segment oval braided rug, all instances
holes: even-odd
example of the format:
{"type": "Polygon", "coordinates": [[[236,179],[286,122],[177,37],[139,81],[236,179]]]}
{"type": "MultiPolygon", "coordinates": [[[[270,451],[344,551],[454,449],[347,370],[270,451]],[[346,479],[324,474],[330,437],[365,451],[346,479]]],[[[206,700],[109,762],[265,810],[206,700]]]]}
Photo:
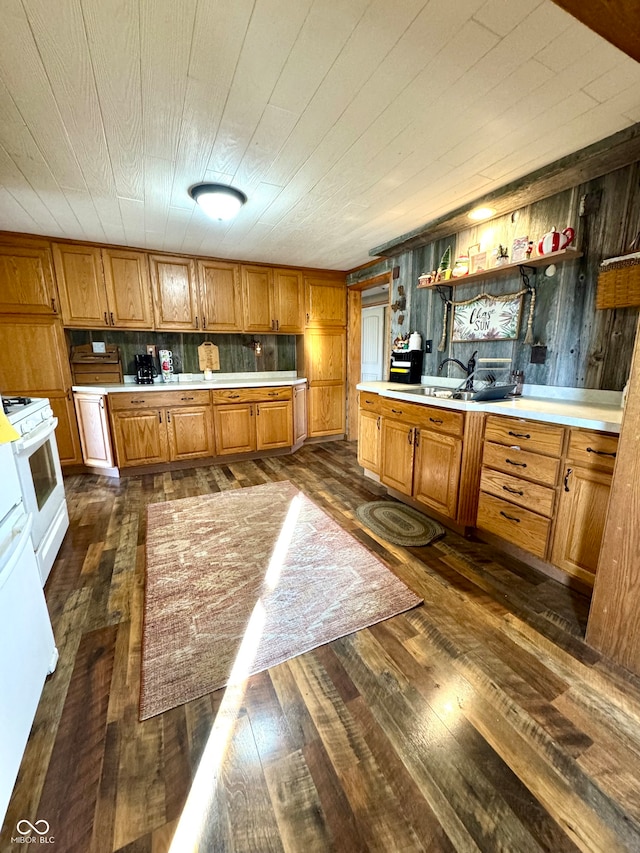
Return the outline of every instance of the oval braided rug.
{"type": "Polygon", "coordinates": [[[395,501],[373,501],[356,508],[356,515],[360,521],[380,537],[391,543],[410,547],[425,545],[445,535],[445,529],[439,524],[411,507],[395,501]]]}

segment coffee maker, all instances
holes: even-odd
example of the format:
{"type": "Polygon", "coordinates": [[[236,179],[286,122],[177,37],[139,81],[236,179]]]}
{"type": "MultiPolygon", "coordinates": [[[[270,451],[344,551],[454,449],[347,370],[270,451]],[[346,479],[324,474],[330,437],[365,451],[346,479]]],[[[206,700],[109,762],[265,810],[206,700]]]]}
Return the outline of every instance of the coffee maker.
{"type": "Polygon", "coordinates": [[[140,384],[153,384],[155,372],[153,362],[153,356],[149,354],[135,354],[135,381],[140,384]]]}

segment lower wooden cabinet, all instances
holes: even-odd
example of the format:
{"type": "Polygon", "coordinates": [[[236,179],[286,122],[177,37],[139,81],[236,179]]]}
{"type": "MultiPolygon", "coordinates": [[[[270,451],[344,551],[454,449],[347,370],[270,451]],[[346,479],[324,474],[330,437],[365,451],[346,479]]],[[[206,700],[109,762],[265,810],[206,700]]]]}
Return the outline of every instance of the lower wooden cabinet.
{"type": "Polygon", "coordinates": [[[364,468],[376,474],[380,474],[381,440],[381,428],[382,416],[374,412],[360,411],[359,417],[358,440],[358,463],[364,468]]]}
{"type": "Polygon", "coordinates": [[[48,397],[54,415],[58,420],[58,425],[56,429],[56,440],[62,468],[83,463],[74,406],[70,392],[62,392],[55,390],[46,390],[40,395],[48,397]]]}
{"type": "Polygon", "coordinates": [[[298,445],[306,439],[308,434],[307,413],[307,388],[306,384],[300,384],[293,387],[293,416],[294,422],[293,441],[294,445],[298,445]]]}
{"type": "Polygon", "coordinates": [[[292,387],[264,387],[256,388],[222,389],[212,392],[217,455],[228,455],[291,447],[294,443],[294,416],[292,387]]]}
{"type": "Polygon", "coordinates": [[[345,432],[346,400],[346,387],[344,383],[310,385],[308,392],[309,399],[308,414],[308,434],[312,437],[316,437],[341,434],[345,432]]]}
{"type": "Polygon", "coordinates": [[[82,457],[85,465],[98,468],[114,468],[114,458],[107,412],[107,400],[106,395],[76,392],[74,396],[74,402],[78,424],[82,451],[82,457]]]}
{"type": "Polygon", "coordinates": [[[208,391],[184,392],[145,392],[141,390],[125,394],[112,394],[111,411],[111,421],[118,467],[128,467],[211,456],[215,454],[211,408],[208,391]]]}
{"type": "Polygon", "coordinates": [[[416,434],[416,441],[414,468],[413,497],[421,503],[450,518],[455,518],[457,513],[462,453],[462,440],[452,436],[440,434],[434,431],[419,429],[416,434]]]}
{"type": "Polygon", "coordinates": [[[563,474],[551,560],[553,564],[591,583],[596,572],[606,520],[612,476],[617,450],[617,436],[583,430],[572,429],[563,474]]]}
{"type": "Polygon", "coordinates": [[[415,427],[403,422],[382,417],[382,461],[380,474],[381,482],[390,487],[408,496],[412,496],[413,486],[413,476],[415,427]]]}

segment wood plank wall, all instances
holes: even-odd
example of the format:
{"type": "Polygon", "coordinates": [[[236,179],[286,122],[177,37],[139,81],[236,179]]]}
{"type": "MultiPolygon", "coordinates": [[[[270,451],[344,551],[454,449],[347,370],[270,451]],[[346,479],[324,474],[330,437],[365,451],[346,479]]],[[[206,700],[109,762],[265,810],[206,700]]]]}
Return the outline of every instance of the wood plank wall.
{"type": "MultiPolygon", "coordinates": [[[[621,390],[628,379],[639,311],[635,308],[595,311],[595,299],[599,264],[602,259],[622,253],[640,227],[640,163],[635,163],[519,209],[515,220],[508,214],[392,258],[382,258],[379,264],[351,274],[346,281],[351,284],[400,266],[400,276],[393,281],[392,304],[396,301],[400,284],[404,287],[407,303],[403,325],[398,324],[399,311],[392,311],[392,340],[400,333],[418,330],[426,340],[433,340],[432,355],[425,355],[424,373],[434,375],[441,359],[451,356],[466,362],[476,348],[480,357],[511,357],[515,368],[524,370],[526,382],[535,384],[621,390]],[[511,247],[514,237],[523,236],[536,240],[554,226],[560,230],[569,225],[576,229],[576,246],[586,252],[583,258],[558,266],[555,275],[547,278],[542,267],[533,280],[537,289],[537,301],[533,328],[535,341],[547,346],[546,364],[530,364],[531,348],[524,345],[529,298],[525,296],[519,339],[513,342],[451,343],[449,334],[445,352],[437,350],[442,335],[443,303],[435,289],[417,289],[418,274],[436,268],[445,249],[450,244],[454,257],[478,241],[492,248],[501,242],[511,247]]],[[[483,290],[497,294],[516,292],[521,286],[519,275],[446,289],[455,301],[467,299],[483,290]]],[[[459,375],[453,366],[451,376],[459,375]]]]}

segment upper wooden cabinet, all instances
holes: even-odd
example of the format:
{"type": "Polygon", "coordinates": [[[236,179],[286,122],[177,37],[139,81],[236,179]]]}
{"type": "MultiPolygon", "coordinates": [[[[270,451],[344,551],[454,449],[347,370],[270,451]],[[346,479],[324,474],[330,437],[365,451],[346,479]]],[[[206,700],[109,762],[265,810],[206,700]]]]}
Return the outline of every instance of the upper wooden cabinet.
{"type": "Polygon", "coordinates": [[[306,315],[306,325],[311,327],[318,326],[345,326],[347,318],[347,298],[345,279],[307,276],[305,280],[306,315]]]}
{"type": "Polygon", "coordinates": [[[19,246],[7,245],[0,245],[0,313],[17,314],[36,314],[56,316],[59,310],[52,268],[51,254],[48,245],[19,246]]]}
{"type": "Polygon", "coordinates": [[[71,244],[53,244],[53,253],[64,325],[69,327],[92,328],[112,327],[126,329],[151,329],[153,325],[151,298],[146,253],[120,249],[107,249],[71,244]]]}
{"type": "Polygon", "coordinates": [[[197,260],[197,270],[199,287],[201,322],[203,330],[215,332],[242,331],[243,327],[242,292],[240,281],[239,268],[237,264],[205,260],[197,260]]]}
{"type": "Polygon", "coordinates": [[[131,251],[124,249],[102,249],[102,259],[110,322],[114,327],[128,329],[153,329],[153,313],[147,257],[146,253],[131,251]]]}
{"type": "Polygon", "coordinates": [[[304,303],[303,280],[302,275],[299,271],[286,269],[275,269],[259,266],[242,265],[241,269],[243,290],[244,310],[244,330],[252,332],[281,332],[291,334],[302,334],[304,330],[303,307],[304,303]]]}
{"type": "Polygon", "coordinates": [[[198,311],[198,298],[196,272],[196,264],[194,260],[178,256],[149,255],[151,278],[153,282],[155,326],[157,330],[178,331],[192,331],[201,329],[201,321],[198,311]]]}

